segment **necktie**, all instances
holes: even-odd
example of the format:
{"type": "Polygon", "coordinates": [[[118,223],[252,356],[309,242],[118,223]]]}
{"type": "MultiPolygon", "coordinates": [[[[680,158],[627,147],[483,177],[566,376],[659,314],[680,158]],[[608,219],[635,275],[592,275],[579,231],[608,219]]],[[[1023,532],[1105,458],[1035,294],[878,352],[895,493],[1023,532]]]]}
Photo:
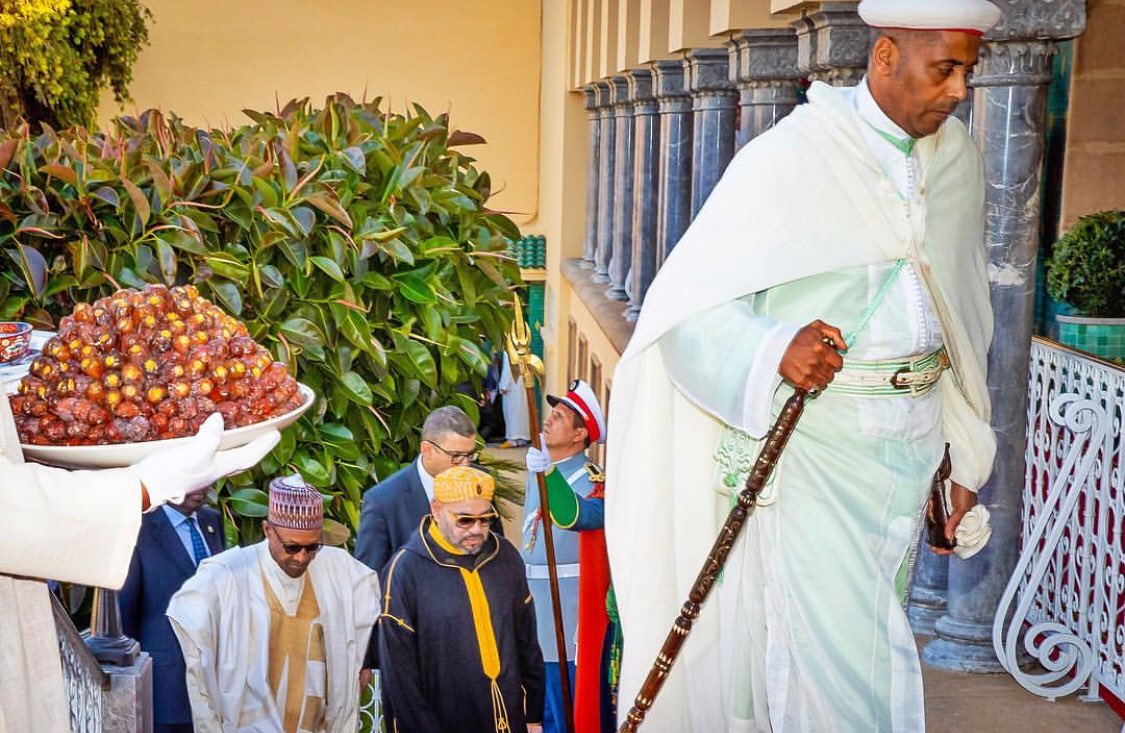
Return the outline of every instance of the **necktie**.
{"type": "Polygon", "coordinates": [[[195,517],[190,517],[186,520],[192,544],[192,550],[194,561],[197,567],[203,560],[208,557],[208,553],[201,535],[197,528],[197,521],[195,517]]]}

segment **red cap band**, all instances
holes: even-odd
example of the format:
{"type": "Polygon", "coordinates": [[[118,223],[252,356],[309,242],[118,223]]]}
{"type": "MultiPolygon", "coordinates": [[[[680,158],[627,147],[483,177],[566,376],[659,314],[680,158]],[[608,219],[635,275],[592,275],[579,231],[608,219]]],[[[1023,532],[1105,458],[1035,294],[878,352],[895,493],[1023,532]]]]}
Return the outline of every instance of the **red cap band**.
{"type": "Polygon", "coordinates": [[[600,432],[597,423],[589,406],[573,391],[567,392],[567,400],[572,401],[579,409],[583,416],[588,433],[589,438],[592,443],[597,442],[600,437],[600,432]]]}

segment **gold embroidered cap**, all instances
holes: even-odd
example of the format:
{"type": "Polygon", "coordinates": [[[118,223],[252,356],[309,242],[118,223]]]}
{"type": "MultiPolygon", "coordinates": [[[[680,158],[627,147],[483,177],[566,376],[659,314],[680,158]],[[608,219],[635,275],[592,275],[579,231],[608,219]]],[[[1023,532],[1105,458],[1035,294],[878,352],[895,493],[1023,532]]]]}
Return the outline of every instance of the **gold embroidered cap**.
{"type": "Polygon", "coordinates": [[[477,469],[466,466],[454,466],[437,475],[434,480],[434,498],[443,503],[451,503],[478,498],[492,501],[495,489],[495,481],[489,474],[477,469]]]}

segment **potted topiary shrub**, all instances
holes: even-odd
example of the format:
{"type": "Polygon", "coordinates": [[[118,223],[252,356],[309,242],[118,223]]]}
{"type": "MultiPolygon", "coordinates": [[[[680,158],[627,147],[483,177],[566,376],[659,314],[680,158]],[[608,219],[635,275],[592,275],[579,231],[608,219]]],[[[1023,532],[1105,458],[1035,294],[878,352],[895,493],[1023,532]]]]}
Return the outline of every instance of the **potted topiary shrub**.
{"type": "Polygon", "coordinates": [[[1125,362],[1125,211],[1113,210],[1085,216],[1079,219],[1069,231],[1054,244],[1051,255],[1046,262],[1047,287],[1049,294],[1071,305],[1076,315],[1057,315],[1060,342],[1110,360],[1125,362]]]}

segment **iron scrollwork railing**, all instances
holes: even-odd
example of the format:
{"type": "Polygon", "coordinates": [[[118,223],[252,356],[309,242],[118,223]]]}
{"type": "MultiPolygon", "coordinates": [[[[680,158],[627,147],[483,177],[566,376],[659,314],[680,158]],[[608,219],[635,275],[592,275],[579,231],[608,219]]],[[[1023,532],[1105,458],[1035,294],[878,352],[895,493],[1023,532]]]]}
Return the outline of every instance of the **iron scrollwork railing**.
{"type": "Polygon", "coordinates": [[[1085,688],[1084,699],[1095,700],[1102,689],[1125,700],[1125,542],[1121,533],[1125,517],[1125,437],[1122,430],[1125,407],[1125,370],[1042,339],[1036,339],[1032,345],[1029,391],[1026,482],[1023,500],[1022,553],[997,610],[993,628],[993,642],[998,657],[1019,684],[1035,694],[1054,699],[1085,688]],[[1042,666],[1042,670],[1020,670],[1020,640],[1024,650],[1042,666]]]}
{"type": "Polygon", "coordinates": [[[361,690],[361,701],[359,713],[359,733],[383,733],[384,729],[381,700],[380,672],[375,669],[372,682],[366,690],[361,690]]]}
{"type": "Polygon", "coordinates": [[[103,693],[109,689],[110,680],[94,657],[57,598],[51,593],[51,599],[61,658],[64,684],[70,707],[71,730],[75,733],[101,733],[103,716],[103,693]]]}

